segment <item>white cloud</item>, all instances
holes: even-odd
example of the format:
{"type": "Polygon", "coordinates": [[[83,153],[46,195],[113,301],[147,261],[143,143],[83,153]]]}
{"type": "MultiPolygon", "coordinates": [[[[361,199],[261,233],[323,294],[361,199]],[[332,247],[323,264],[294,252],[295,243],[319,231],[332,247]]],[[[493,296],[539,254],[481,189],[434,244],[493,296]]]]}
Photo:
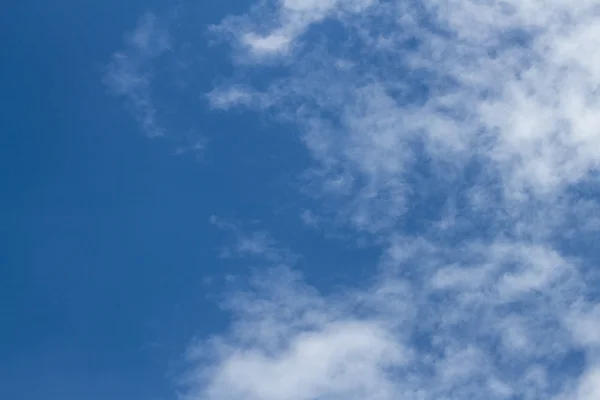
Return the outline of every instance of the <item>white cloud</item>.
{"type": "Polygon", "coordinates": [[[170,50],[170,39],[168,33],[153,14],[147,13],[140,20],[135,30],[125,35],[125,48],[114,53],[108,66],[105,78],[105,82],[115,95],[123,97],[129,107],[146,134],[151,137],[163,135],[163,130],[157,120],[156,109],[152,97],[152,82],[153,76],[152,61],[170,50]]]}
{"type": "Polygon", "coordinates": [[[326,302],[288,270],[280,268],[275,275],[259,277],[256,284],[262,288],[257,292],[247,292],[230,299],[228,306],[238,317],[229,337],[220,337],[196,347],[194,352],[206,367],[200,375],[192,374],[189,398],[228,399],[261,399],[366,398],[390,399],[394,392],[391,380],[392,368],[405,365],[411,360],[411,354],[395,338],[386,323],[372,318],[357,319],[344,311],[349,305],[333,300],[326,302]],[[196,387],[197,382],[206,384],[196,387]]]}
{"type": "Polygon", "coordinates": [[[590,371],[582,378],[578,388],[578,395],[577,399],[582,400],[595,399],[600,398],[600,369],[596,368],[590,371]]]}
{"type": "Polygon", "coordinates": [[[270,19],[267,27],[258,24],[250,18],[237,16],[226,19],[220,26],[213,27],[216,31],[226,32],[235,37],[239,43],[244,54],[240,54],[241,59],[250,59],[254,61],[263,61],[290,54],[295,44],[313,24],[318,23],[333,15],[359,12],[373,4],[376,0],[278,0],[274,1],[261,1],[254,11],[256,17],[264,21],[265,13],[270,19]]]}
{"type": "MultiPolygon", "coordinates": [[[[233,324],[230,331],[198,343],[191,349],[193,362],[198,366],[188,377],[186,399],[246,399],[267,400],[285,398],[301,400],[354,398],[359,399],[462,399],[473,398],[500,399],[524,396],[535,399],[549,398],[564,392],[569,399],[576,395],[577,375],[560,371],[566,355],[579,347],[580,342],[572,340],[573,324],[562,319],[572,308],[578,292],[565,295],[558,301],[523,293],[507,298],[495,289],[503,285],[501,274],[476,288],[423,287],[418,284],[420,274],[417,265],[411,272],[415,277],[405,279],[395,273],[386,275],[369,287],[325,296],[306,285],[298,275],[285,268],[256,276],[253,287],[235,292],[224,306],[232,312],[233,324]]],[[[473,270],[491,263],[494,270],[509,269],[493,255],[470,254],[474,260],[482,257],[473,270]]],[[[588,380],[582,380],[580,392],[594,390],[588,380]]],[[[568,291],[572,283],[566,282],[557,291],[568,291]]],[[[578,323],[585,323],[583,318],[577,318],[578,323]]]]}
{"type": "Polygon", "coordinates": [[[209,399],[233,398],[274,400],[284,398],[292,400],[299,400],[326,395],[360,399],[367,394],[380,393],[381,397],[389,398],[387,382],[381,379],[379,368],[402,361],[401,348],[375,325],[353,321],[333,323],[318,331],[299,333],[292,340],[289,348],[274,356],[270,356],[256,350],[231,355],[224,364],[220,365],[212,384],[206,392],[209,399]]]}
{"type": "Polygon", "coordinates": [[[584,345],[600,349],[600,335],[598,335],[600,327],[600,304],[590,305],[585,303],[581,309],[574,309],[569,316],[568,321],[572,324],[572,328],[575,339],[584,345]]]}
{"type": "MultiPolygon", "coordinates": [[[[456,1],[283,1],[258,3],[247,15],[227,18],[213,30],[224,34],[233,44],[240,80],[216,88],[208,96],[214,108],[249,107],[293,126],[313,160],[305,176],[306,190],[321,201],[302,217],[307,224],[341,226],[381,247],[382,259],[373,261],[373,279],[331,294],[320,294],[286,268],[296,260],[265,232],[246,233],[237,225],[211,220],[235,238],[222,255],[258,258],[279,268],[258,277],[250,289],[234,292],[225,306],[233,317],[230,329],[193,346],[191,353],[196,367],[189,374],[186,391],[187,398],[228,400],[431,399],[598,399],[596,355],[600,325],[597,261],[580,249],[590,233],[597,234],[599,209],[594,193],[600,159],[599,38],[600,14],[597,1],[456,1]],[[328,46],[307,41],[309,29],[317,30],[324,21],[338,23],[345,40],[331,38],[328,46]],[[273,64],[286,71],[269,76],[273,64]]],[[[123,93],[144,93],[148,82],[120,66],[123,93]]],[[[142,33],[130,41],[138,52],[151,47],[142,33]]],[[[141,110],[152,109],[142,101],[132,100],[141,110]]]]}
{"type": "MultiPolygon", "coordinates": [[[[598,129],[597,72],[594,48],[597,26],[592,3],[476,2],[456,0],[443,7],[427,2],[422,4],[430,13],[431,23],[446,29],[448,34],[437,34],[419,22],[416,10],[393,1],[359,9],[364,13],[351,18],[343,13],[332,13],[331,17],[347,23],[349,36],[358,34],[364,44],[362,59],[343,62],[338,54],[314,54],[294,61],[302,66],[290,69],[290,77],[273,83],[265,93],[239,96],[244,105],[252,101],[262,108],[286,108],[300,104],[289,111],[300,115],[297,122],[305,126],[307,147],[322,167],[324,189],[351,192],[350,212],[357,227],[380,229],[406,213],[405,197],[412,189],[406,184],[413,167],[415,142],[422,142],[434,166],[440,170],[432,177],[450,184],[464,179],[464,171],[472,161],[485,163],[479,178],[488,180],[500,176],[505,200],[521,202],[531,196],[552,198],[566,187],[586,179],[598,167],[600,136],[598,129]],[[410,104],[404,99],[418,94],[409,80],[424,79],[429,91],[425,104],[410,104]],[[408,50],[404,42],[415,36],[419,42],[417,50],[408,50]],[[383,39],[379,25],[390,27],[385,33],[386,47],[376,46],[383,39]],[[387,63],[376,63],[377,56],[393,60],[387,63]],[[322,119],[324,111],[335,118],[322,119]]],[[[216,96],[214,101],[222,106],[236,102],[232,96],[216,96]]]]}

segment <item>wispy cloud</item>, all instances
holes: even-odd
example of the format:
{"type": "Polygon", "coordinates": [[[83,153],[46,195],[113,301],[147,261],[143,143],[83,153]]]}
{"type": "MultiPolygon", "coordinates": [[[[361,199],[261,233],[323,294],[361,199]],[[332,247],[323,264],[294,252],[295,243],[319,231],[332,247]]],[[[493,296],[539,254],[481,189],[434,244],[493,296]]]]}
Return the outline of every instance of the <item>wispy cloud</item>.
{"type": "Polygon", "coordinates": [[[125,48],[113,54],[105,76],[105,82],[114,94],[123,98],[146,134],[151,137],[163,135],[164,131],[157,120],[157,114],[152,96],[153,60],[170,50],[170,39],[167,30],[161,26],[155,15],[147,12],[140,20],[135,30],[125,35],[125,48]]]}
{"type": "MultiPolygon", "coordinates": [[[[259,257],[276,268],[257,277],[247,289],[234,293],[225,306],[234,320],[230,330],[194,345],[189,352],[195,366],[188,376],[185,398],[214,400],[445,399],[536,399],[587,400],[599,398],[600,302],[598,262],[590,248],[589,236],[598,234],[598,169],[600,161],[599,42],[600,17],[597,1],[409,1],[341,1],[281,0],[259,1],[246,15],[230,16],[212,30],[231,41],[238,80],[215,88],[208,96],[214,108],[246,107],[293,126],[313,160],[305,175],[306,190],[320,201],[301,217],[312,227],[338,226],[350,234],[366,236],[382,250],[370,281],[332,293],[319,293],[292,270],[294,262],[266,232],[246,233],[238,226],[214,218],[211,222],[233,234],[233,244],[224,250],[224,256],[259,257]]],[[[144,93],[148,84],[131,79],[134,93],[144,93]]]]}
{"type": "MultiPolygon", "coordinates": [[[[332,3],[327,12],[345,26],[351,46],[358,46],[359,50],[347,49],[342,42],[336,52],[315,48],[291,62],[289,77],[272,81],[269,90],[258,93],[254,89],[221,88],[213,93],[213,104],[223,107],[238,102],[283,111],[296,117],[294,122],[305,126],[305,142],[318,164],[324,191],[350,196],[349,210],[356,225],[377,228],[401,217],[406,211],[407,196],[415,189],[411,185],[415,162],[419,161],[416,145],[431,159],[428,185],[436,179],[436,186],[468,183],[479,196],[477,183],[496,183],[501,193],[487,193],[488,199],[500,198],[503,208],[532,198],[555,197],[568,186],[587,180],[598,165],[597,102],[595,78],[599,75],[594,60],[596,22],[592,4],[584,2],[572,6],[558,1],[537,5],[482,3],[455,0],[442,7],[426,2],[410,6],[403,2],[386,2],[359,9],[363,12],[348,18],[341,3],[332,3]],[[590,48],[588,58],[575,49],[590,48]]],[[[305,9],[321,10],[310,2],[303,2],[305,9]]],[[[251,15],[244,26],[258,23],[251,15]]],[[[315,24],[321,20],[308,18],[306,23],[315,24]]]]}
{"type": "Polygon", "coordinates": [[[360,12],[370,6],[375,0],[287,0],[275,2],[274,7],[263,1],[259,2],[250,12],[251,17],[232,16],[224,20],[221,24],[212,27],[213,31],[229,36],[235,40],[240,52],[237,56],[239,61],[253,62],[257,61],[261,62],[277,60],[292,54],[299,38],[314,24],[322,21],[333,15],[345,14],[349,15],[360,12]]]}
{"type": "Polygon", "coordinates": [[[231,245],[226,246],[221,249],[220,256],[224,258],[245,258],[250,257],[266,261],[270,265],[276,265],[281,264],[290,266],[294,264],[298,257],[291,251],[280,244],[267,232],[263,230],[252,230],[248,231],[242,228],[239,224],[227,221],[216,216],[211,216],[209,222],[220,229],[232,235],[231,245]]]}

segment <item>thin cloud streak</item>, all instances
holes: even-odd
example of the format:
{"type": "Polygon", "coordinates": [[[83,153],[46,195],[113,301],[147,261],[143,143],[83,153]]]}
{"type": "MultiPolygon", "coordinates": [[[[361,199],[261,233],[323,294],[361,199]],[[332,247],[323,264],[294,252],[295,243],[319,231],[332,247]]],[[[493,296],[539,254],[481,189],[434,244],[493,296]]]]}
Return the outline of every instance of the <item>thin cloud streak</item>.
{"type": "Polygon", "coordinates": [[[111,91],[117,96],[122,97],[145,133],[151,137],[162,136],[164,132],[157,119],[155,106],[152,97],[152,82],[153,76],[152,61],[170,50],[170,38],[168,32],[160,26],[154,14],[147,12],[139,21],[136,29],[125,35],[125,48],[114,53],[108,66],[104,81],[111,91]]]}

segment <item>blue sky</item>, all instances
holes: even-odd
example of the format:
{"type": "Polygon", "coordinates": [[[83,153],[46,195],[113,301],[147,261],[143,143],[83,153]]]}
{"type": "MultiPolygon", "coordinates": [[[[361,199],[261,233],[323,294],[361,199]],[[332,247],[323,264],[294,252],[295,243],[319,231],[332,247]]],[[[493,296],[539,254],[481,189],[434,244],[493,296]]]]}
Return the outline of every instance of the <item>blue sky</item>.
{"type": "MultiPolygon", "coordinates": [[[[169,4],[142,2],[125,6],[117,2],[97,4],[70,3],[59,6],[15,1],[2,16],[2,44],[7,61],[2,63],[0,80],[5,97],[2,116],[2,255],[0,397],[31,399],[173,399],[175,375],[182,365],[185,349],[193,337],[222,329],[227,319],[208,296],[220,293],[204,282],[212,278],[217,286],[226,274],[245,271],[246,263],[218,258],[221,250],[234,236],[209,224],[209,217],[216,214],[227,220],[248,220],[249,228],[266,226],[251,220],[279,220],[275,228],[288,240],[307,249],[320,242],[319,235],[303,232],[300,221],[285,208],[298,208],[288,177],[297,172],[306,155],[296,149],[295,143],[250,115],[229,116],[208,111],[199,98],[202,92],[188,94],[194,103],[187,104],[190,120],[178,137],[148,139],[120,101],[111,96],[103,81],[106,67],[113,52],[122,46],[124,32],[134,29],[140,17],[150,10],[164,10],[169,4]],[[195,135],[186,130],[193,128],[210,141],[211,152],[193,150],[195,135]],[[259,159],[255,157],[268,139],[268,148],[259,159]]],[[[228,6],[212,4],[195,11],[193,18],[205,17],[207,23],[217,21],[227,13],[228,6]]],[[[204,72],[196,79],[206,87],[217,77],[204,72]]],[[[321,266],[336,256],[336,250],[322,255],[321,266]]],[[[186,99],[165,99],[166,105],[186,99]]],[[[164,122],[176,126],[176,116],[164,122]]]]}
{"type": "MultiPolygon", "coordinates": [[[[219,239],[207,221],[210,214],[241,206],[223,203],[234,191],[218,184],[219,178],[208,169],[225,169],[239,181],[235,172],[213,156],[203,161],[192,155],[174,156],[177,144],[148,140],[118,102],[109,96],[102,80],[106,63],[113,51],[121,45],[123,35],[152,4],[145,2],[123,6],[120,2],[47,4],[39,2],[14,2],[1,14],[3,60],[0,80],[4,97],[1,127],[2,135],[2,250],[0,364],[0,398],[43,399],[171,399],[170,368],[179,361],[187,343],[196,333],[212,329],[223,323],[214,305],[206,300],[202,283],[205,275],[219,274],[236,266],[222,264],[215,257],[219,239]]],[[[214,129],[231,130],[226,121],[213,118],[214,129]]]]}
{"type": "Polygon", "coordinates": [[[531,1],[482,2],[451,0],[442,7],[433,1],[361,0],[213,1],[209,2],[120,2],[40,4],[31,1],[11,2],[0,15],[0,39],[5,56],[0,64],[1,116],[0,397],[23,399],[207,400],[452,399],[600,399],[600,316],[598,263],[600,132],[598,21],[595,2],[531,1]]]}

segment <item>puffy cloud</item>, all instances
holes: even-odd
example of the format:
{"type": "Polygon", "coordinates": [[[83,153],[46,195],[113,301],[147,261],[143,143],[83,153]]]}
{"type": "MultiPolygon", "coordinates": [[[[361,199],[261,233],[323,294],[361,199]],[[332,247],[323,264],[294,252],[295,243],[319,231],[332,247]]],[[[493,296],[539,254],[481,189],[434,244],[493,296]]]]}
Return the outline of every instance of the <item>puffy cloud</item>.
{"type": "Polygon", "coordinates": [[[507,294],[505,276],[511,276],[514,267],[526,274],[537,268],[563,268],[568,261],[559,259],[548,249],[528,249],[500,244],[492,255],[483,247],[466,250],[453,263],[466,265],[474,272],[470,282],[465,271],[460,279],[440,285],[440,275],[449,276],[446,264],[456,256],[451,249],[436,248],[437,256],[429,255],[421,272],[418,263],[402,273],[387,271],[371,285],[326,295],[307,285],[299,275],[283,266],[258,275],[246,289],[235,289],[223,305],[231,313],[233,322],[229,331],[198,342],[190,350],[190,358],[195,367],[188,375],[185,399],[265,399],[288,398],[301,400],[350,398],[381,399],[551,398],[561,395],[575,399],[594,390],[593,379],[579,376],[584,367],[576,356],[593,341],[593,314],[578,315],[582,281],[577,276],[557,282],[548,281],[518,284],[507,294]],[[524,258],[524,265],[510,263],[524,258]]]}

